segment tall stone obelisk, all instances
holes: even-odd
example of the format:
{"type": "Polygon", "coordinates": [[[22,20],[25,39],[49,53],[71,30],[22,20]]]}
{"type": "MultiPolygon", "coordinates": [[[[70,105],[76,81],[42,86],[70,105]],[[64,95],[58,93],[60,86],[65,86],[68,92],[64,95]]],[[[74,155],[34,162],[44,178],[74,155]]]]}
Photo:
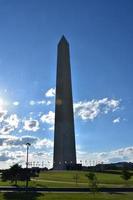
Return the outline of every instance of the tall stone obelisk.
{"type": "Polygon", "coordinates": [[[54,159],[53,168],[59,170],[63,170],[67,168],[68,167],[75,166],[76,164],[76,158],[75,137],[74,125],[73,106],[72,90],[71,77],[70,57],[69,52],[69,44],[65,37],[63,35],[61,39],[59,42],[58,46],[57,65],[56,89],[56,93],[55,112],[55,120],[54,141],[54,159]]]}

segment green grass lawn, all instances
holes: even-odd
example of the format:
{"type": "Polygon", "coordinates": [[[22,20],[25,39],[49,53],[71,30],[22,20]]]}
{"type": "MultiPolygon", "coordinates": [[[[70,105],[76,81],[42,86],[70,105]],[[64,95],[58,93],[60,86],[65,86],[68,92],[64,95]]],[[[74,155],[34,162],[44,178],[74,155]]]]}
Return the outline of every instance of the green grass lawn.
{"type": "MultiPolygon", "coordinates": [[[[34,179],[30,183],[31,186],[34,185],[50,187],[88,187],[88,180],[86,176],[87,172],[79,171],[59,171],[61,172],[55,171],[47,171],[49,172],[44,172],[40,173],[39,177],[38,177],[34,179]],[[77,186],[75,181],[74,176],[77,172],[79,177],[78,182],[77,186]]],[[[125,182],[124,182],[119,174],[100,173],[96,173],[97,178],[98,180],[99,186],[110,187],[123,187],[125,184],[125,182]]],[[[128,182],[129,187],[130,186],[133,186],[133,176],[128,182]]]]}
{"type": "MultiPolygon", "coordinates": [[[[44,172],[39,173],[39,177],[34,178],[29,182],[29,186],[34,187],[88,187],[88,180],[86,176],[85,175],[89,172],[79,171],[48,171],[44,172]],[[75,174],[78,174],[79,179],[78,180],[78,184],[76,184],[74,177],[75,174]]],[[[96,173],[97,179],[98,179],[99,187],[121,187],[125,186],[125,182],[122,179],[120,175],[120,174],[99,173],[98,173],[96,173]]],[[[128,186],[130,187],[133,186],[133,176],[128,182],[128,186]]],[[[0,185],[11,185],[11,183],[9,182],[4,182],[0,181],[0,185]]],[[[21,186],[25,186],[25,182],[18,182],[18,185],[21,186]]]]}
{"type": "MultiPolygon", "coordinates": [[[[89,193],[43,193],[27,192],[29,193],[21,192],[7,192],[5,193],[0,193],[0,200],[76,200],[127,200],[132,200],[133,198],[133,193],[117,193],[113,194],[105,193],[98,193],[94,196],[93,194],[89,193]]],[[[45,172],[41,172],[40,175],[29,182],[29,186],[34,187],[88,187],[88,180],[86,176],[85,175],[89,172],[77,171],[49,171],[45,172]],[[79,177],[78,182],[77,186],[75,182],[74,176],[77,172],[79,177]]],[[[103,186],[108,187],[123,187],[125,184],[119,174],[100,173],[96,173],[97,179],[98,177],[99,187],[103,186]]],[[[4,182],[0,181],[0,185],[13,185],[9,182],[4,182]]],[[[129,186],[133,186],[133,179],[132,177],[130,181],[129,179],[129,186]]],[[[20,186],[25,186],[25,182],[18,182],[19,187],[20,186]]]]}
{"type": "Polygon", "coordinates": [[[15,193],[0,193],[0,200],[104,200],[132,200],[133,198],[133,194],[131,193],[112,194],[102,193],[104,194],[99,193],[94,196],[93,194],[83,193],[79,193],[73,194],[74,193],[69,194],[65,193],[58,194],[60,193],[31,193],[17,192],[15,193]]]}

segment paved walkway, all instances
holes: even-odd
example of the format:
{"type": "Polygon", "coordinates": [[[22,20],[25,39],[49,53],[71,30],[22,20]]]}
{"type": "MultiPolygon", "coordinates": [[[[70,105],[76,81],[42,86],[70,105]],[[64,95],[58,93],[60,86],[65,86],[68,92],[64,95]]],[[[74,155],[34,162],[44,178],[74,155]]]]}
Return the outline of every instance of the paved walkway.
{"type": "MultiPolygon", "coordinates": [[[[0,192],[17,192],[21,191],[26,192],[24,191],[33,192],[56,192],[60,193],[65,192],[70,193],[68,192],[72,193],[83,192],[85,193],[86,192],[90,192],[90,189],[88,188],[45,188],[39,187],[33,188],[17,187],[0,186],[0,192]]],[[[133,192],[133,188],[99,188],[99,192],[117,193],[118,192],[133,192]]]]}
{"type": "MultiPolygon", "coordinates": [[[[68,181],[60,181],[56,180],[58,181],[54,180],[40,179],[30,179],[33,181],[43,182],[50,183],[63,183],[67,184],[74,185],[76,186],[76,182],[68,181]]],[[[105,185],[107,186],[108,185],[108,189],[110,187],[114,187],[119,188],[120,186],[120,188],[124,186],[121,184],[115,184],[117,185],[113,184],[108,183],[110,184],[102,184],[100,182],[99,187],[105,187],[105,185]]],[[[86,187],[88,187],[88,183],[86,182],[77,182],[77,184],[78,186],[83,185],[86,187]]]]}
{"type": "MultiPolygon", "coordinates": [[[[77,183],[70,181],[72,182],[66,181],[59,181],[53,180],[49,180],[43,179],[45,180],[39,179],[30,179],[33,181],[45,182],[54,183],[62,183],[71,184],[75,184],[77,183]]],[[[82,182],[76,184],[81,184],[88,185],[88,183],[80,183],[82,182]]]]}

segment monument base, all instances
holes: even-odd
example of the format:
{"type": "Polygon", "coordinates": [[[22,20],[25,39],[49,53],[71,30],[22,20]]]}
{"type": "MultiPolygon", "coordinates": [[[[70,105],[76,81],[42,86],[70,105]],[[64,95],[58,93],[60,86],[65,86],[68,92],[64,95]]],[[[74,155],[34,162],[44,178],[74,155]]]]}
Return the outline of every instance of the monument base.
{"type": "Polygon", "coordinates": [[[64,165],[59,166],[58,164],[58,166],[54,166],[53,169],[54,170],[82,170],[82,164],[66,164],[64,165]]]}

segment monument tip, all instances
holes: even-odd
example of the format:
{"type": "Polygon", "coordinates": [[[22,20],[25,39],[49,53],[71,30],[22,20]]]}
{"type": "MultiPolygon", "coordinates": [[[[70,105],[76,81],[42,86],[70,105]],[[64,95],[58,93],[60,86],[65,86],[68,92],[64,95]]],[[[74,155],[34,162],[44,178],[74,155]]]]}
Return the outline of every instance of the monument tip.
{"type": "Polygon", "coordinates": [[[59,42],[60,43],[67,43],[68,45],[68,42],[65,36],[63,34],[59,42]]]}

